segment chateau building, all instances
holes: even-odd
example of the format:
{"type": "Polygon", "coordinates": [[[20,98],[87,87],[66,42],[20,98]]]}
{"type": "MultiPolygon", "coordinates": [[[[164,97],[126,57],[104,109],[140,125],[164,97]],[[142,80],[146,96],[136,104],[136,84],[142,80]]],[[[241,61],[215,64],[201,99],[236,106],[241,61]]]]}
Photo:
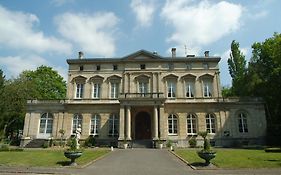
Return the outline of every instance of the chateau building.
{"type": "Polygon", "coordinates": [[[206,51],[204,56],[187,55],[186,57],[176,57],[176,48],[173,48],[171,57],[163,57],[154,52],[142,50],[120,58],[84,58],[81,51],[77,59],[67,59],[68,67],[67,99],[55,101],[33,100],[28,100],[22,143],[22,147],[35,139],[61,139],[60,129],[65,131],[64,137],[68,138],[74,133],[78,126],[82,128],[81,139],[86,139],[91,135],[95,137],[97,143],[118,146],[125,140],[132,144],[140,140],[145,140],[152,143],[160,139],[164,141],[171,140],[177,147],[187,147],[190,138],[203,139],[196,135],[201,131],[208,131],[213,145],[222,146],[231,146],[235,144],[262,144],[266,133],[266,121],[263,101],[257,98],[246,99],[236,98],[224,99],[221,94],[219,65],[220,57],[213,57],[206,51]]]}

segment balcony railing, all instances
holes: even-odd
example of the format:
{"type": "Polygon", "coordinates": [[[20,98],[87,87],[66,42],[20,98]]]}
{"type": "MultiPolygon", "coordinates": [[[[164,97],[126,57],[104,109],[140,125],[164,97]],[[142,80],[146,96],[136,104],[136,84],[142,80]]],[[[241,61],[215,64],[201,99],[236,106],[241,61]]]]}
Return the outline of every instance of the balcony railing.
{"type": "Polygon", "coordinates": [[[164,93],[121,93],[119,98],[123,98],[127,99],[134,98],[147,98],[147,99],[151,98],[155,99],[156,98],[164,98],[164,93]]]}

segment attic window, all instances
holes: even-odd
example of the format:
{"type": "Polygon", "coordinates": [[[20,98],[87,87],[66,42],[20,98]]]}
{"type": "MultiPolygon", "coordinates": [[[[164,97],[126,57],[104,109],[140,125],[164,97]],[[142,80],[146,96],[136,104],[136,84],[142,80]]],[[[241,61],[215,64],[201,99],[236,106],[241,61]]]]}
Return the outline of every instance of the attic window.
{"type": "Polygon", "coordinates": [[[84,66],[82,64],[80,67],[79,65],[79,70],[82,71],[84,70],[84,66]]]}
{"type": "Polygon", "coordinates": [[[140,69],[144,70],[145,68],[146,70],[146,65],[145,64],[141,64],[140,67],[140,69]]]}
{"type": "Polygon", "coordinates": [[[207,63],[203,63],[203,68],[205,69],[209,69],[209,64],[207,63]]]}
{"type": "Polygon", "coordinates": [[[96,69],[98,72],[101,68],[100,65],[96,65],[96,69]]]}
{"type": "Polygon", "coordinates": [[[169,70],[173,70],[174,68],[174,64],[172,63],[168,63],[168,68],[169,70]]]}
{"type": "Polygon", "coordinates": [[[189,70],[193,69],[192,68],[192,64],[191,63],[187,63],[186,65],[186,69],[189,70]]]}
{"type": "Polygon", "coordinates": [[[118,66],[117,65],[113,65],[113,70],[118,70],[118,66]]]}

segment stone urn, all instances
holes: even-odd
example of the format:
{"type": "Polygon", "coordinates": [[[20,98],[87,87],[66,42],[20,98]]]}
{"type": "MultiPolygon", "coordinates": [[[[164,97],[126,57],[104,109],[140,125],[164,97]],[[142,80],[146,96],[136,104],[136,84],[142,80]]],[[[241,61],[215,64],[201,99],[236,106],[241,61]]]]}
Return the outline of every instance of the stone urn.
{"type": "Polygon", "coordinates": [[[205,164],[208,165],[210,164],[210,160],[216,157],[216,152],[210,151],[211,152],[199,151],[197,153],[199,157],[205,160],[205,164]]]}
{"type": "Polygon", "coordinates": [[[70,159],[71,161],[70,166],[76,166],[77,164],[75,161],[75,159],[79,158],[82,154],[82,151],[65,151],[64,154],[64,156],[70,159]]]}

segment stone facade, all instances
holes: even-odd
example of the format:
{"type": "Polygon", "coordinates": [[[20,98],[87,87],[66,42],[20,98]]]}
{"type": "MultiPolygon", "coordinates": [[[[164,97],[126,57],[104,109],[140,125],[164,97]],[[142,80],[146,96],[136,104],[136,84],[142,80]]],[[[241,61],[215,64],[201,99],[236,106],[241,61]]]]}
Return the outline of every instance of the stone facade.
{"type": "Polygon", "coordinates": [[[174,52],[173,57],[165,57],[143,50],[142,50],[121,58],[83,58],[81,52],[79,58],[66,60],[69,66],[67,90],[67,99],[58,101],[42,101],[32,100],[28,101],[24,129],[22,146],[32,139],[41,138],[45,139],[52,138],[59,139],[61,135],[58,130],[62,129],[66,131],[64,138],[70,137],[79,124],[82,128],[81,139],[86,139],[90,135],[94,135],[97,141],[107,144],[118,144],[125,140],[132,142],[136,140],[172,140],[178,147],[186,147],[190,138],[195,137],[200,141],[201,137],[196,137],[199,131],[208,131],[214,145],[223,146],[231,146],[235,144],[262,144],[266,133],[266,123],[264,105],[262,101],[256,98],[248,99],[235,98],[229,99],[222,98],[220,86],[219,65],[220,57],[211,57],[207,54],[201,57],[190,56],[184,57],[176,57],[174,52]]]}

